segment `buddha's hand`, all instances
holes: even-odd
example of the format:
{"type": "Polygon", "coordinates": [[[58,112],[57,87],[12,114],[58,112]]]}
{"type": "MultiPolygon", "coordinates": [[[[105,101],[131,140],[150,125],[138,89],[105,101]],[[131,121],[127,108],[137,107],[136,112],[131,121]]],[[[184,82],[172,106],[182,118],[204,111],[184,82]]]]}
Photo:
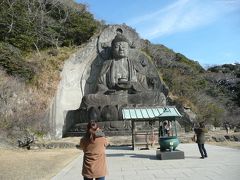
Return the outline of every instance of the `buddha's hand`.
{"type": "Polygon", "coordinates": [[[132,83],[129,81],[127,81],[123,83],[119,83],[115,85],[121,89],[130,89],[132,87],[132,83]]]}
{"type": "Polygon", "coordinates": [[[116,90],[114,89],[108,89],[104,94],[108,95],[111,94],[115,94],[116,92],[116,90]]]}
{"type": "Polygon", "coordinates": [[[126,78],[118,78],[118,84],[124,84],[129,83],[128,79],[126,78]]]}

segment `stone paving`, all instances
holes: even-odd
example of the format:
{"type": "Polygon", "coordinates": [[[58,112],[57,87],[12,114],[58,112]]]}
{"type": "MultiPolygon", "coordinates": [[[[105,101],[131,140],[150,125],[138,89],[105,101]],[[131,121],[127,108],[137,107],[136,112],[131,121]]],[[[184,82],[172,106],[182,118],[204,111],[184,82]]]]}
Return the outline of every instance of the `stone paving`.
{"type": "MultiPolygon", "coordinates": [[[[209,157],[204,159],[200,159],[200,154],[198,150],[197,144],[180,144],[177,149],[184,151],[185,155],[185,159],[173,160],[160,160],[156,159],[156,150],[131,150],[131,147],[126,146],[118,147],[110,147],[106,150],[109,174],[106,176],[106,180],[158,180],[162,179],[167,180],[216,180],[240,180],[240,150],[229,148],[205,144],[209,157]]],[[[82,179],[81,172],[83,156],[82,154],[56,175],[52,180],[78,180],[82,179]]]]}

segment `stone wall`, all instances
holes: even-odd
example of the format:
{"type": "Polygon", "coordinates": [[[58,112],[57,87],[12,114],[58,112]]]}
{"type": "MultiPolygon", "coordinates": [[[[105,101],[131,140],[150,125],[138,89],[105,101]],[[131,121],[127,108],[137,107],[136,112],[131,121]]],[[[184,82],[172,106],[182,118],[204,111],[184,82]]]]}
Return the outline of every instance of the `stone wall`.
{"type": "MultiPolygon", "coordinates": [[[[97,54],[96,43],[97,45],[97,38],[93,38],[85,47],[80,49],[67,60],[64,65],[63,70],[61,74],[61,80],[58,86],[57,91],[52,103],[49,113],[49,120],[52,126],[52,135],[59,138],[61,137],[68,127],[66,126],[71,126],[72,122],[66,123],[66,116],[68,111],[78,109],[81,103],[81,100],[84,94],[85,89],[86,81],[89,75],[90,67],[97,54]]],[[[69,119],[72,121],[75,119],[69,119]]]]}

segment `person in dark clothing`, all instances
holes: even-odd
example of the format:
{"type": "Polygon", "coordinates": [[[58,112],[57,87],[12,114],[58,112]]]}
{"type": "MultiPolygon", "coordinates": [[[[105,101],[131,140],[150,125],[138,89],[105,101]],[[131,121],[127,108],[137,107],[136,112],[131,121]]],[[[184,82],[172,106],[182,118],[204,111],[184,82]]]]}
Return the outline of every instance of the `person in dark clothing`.
{"type": "Polygon", "coordinates": [[[228,122],[225,122],[224,126],[225,126],[226,133],[229,134],[230,126],[228,122]]]}
{"type": "Polygon", "coordinates": [[[195,132],[197,138],[196,142],[198,145],[199,150],[201,155],[201,159],[203,159],[207,157],[208,157],[207,154],[207,152],[204,146],[205,140],[205,133],[207,133],[207,129],[205,127],[204,122],[200,122],[202,123],[199,123],[199,127],[198,128],[194,128],[194,132],[195,132]]]}
{"type": "Polygon", "coordinates": [[[164,127],[163,131],[164,129],[164,134],[162,135],[166,136],[170,136],[171,124],[170,122],[165,121],[163,124],[163,129],[164,127]]]}

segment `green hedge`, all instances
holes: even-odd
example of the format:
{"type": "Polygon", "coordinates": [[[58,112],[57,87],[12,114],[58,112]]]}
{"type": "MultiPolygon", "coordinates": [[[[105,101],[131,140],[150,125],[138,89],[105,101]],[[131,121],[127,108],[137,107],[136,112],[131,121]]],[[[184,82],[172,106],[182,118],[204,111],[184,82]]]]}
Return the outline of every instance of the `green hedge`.
{"type": "Polygon", "coordinates": [[[31,80],[33,77],[35,73],[34,74],[34,69],[32,65],[29,63],[25,62],[23,58],[22,57],[21,53],[18,48],[6,43],[0,43],[0,66],[1,66],[5,69],[8,74],[22,78],[26,80],[31,80]]]}

